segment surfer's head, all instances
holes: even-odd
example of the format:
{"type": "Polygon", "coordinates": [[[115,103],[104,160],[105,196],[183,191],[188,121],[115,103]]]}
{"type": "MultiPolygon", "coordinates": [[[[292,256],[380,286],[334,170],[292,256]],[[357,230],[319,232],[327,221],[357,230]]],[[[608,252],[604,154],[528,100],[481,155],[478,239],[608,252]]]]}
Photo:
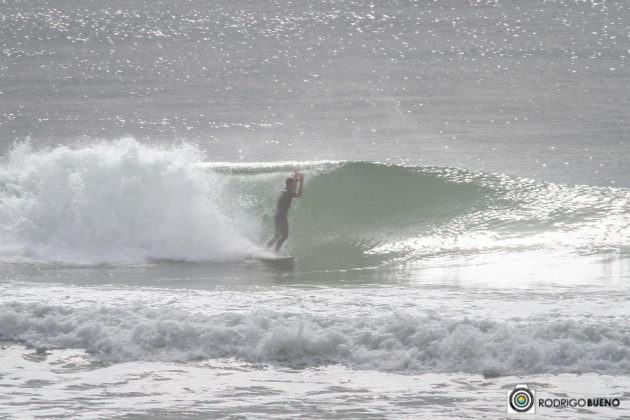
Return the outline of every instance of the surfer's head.
{"type": "Polygon", "coordinates": [[[295,187],[295,179],[293,178],[287,178],[285,181],[285,185],[287,190],[289,191],[293,191],[295,187]]]}

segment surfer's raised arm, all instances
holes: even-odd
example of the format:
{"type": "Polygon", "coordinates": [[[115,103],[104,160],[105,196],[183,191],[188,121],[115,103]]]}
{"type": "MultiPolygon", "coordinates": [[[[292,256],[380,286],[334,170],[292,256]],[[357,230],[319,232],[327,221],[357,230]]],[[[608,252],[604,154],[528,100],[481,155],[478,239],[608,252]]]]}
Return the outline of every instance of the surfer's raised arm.
{"type": "Polygon", "coordinates": [[[296,173],[295,176],[296,177],[299,184],[298,190],[294,193],[293,197],[296,198],[297,198],[301,197],[303,193],[304,175],[302,174],[296,173]]]}

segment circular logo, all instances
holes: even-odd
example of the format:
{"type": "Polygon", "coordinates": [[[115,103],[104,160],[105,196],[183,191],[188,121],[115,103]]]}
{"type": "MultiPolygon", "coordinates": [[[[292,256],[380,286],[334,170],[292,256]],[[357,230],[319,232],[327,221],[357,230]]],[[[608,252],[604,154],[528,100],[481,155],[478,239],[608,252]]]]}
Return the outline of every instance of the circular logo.
{"type": "Polygon", "coordinates": [[[517,412],[525,412],[529,411],[532,407],[534,403],[534,397],[531,391],[527,388],[519,388],[514,389],[510,394],[509,399],[509,403],[512,409],[517,412]]]}

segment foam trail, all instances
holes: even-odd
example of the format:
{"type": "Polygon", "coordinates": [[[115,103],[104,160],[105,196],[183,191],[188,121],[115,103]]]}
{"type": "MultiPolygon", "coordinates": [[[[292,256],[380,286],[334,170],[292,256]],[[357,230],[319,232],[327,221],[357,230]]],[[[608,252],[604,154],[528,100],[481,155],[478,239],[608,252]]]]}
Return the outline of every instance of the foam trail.
{"type": "Polygon", "coordinates": [[[132,139],[128,138],[112,142],[102,142],[80,148],[58,147],[51,150],[34,151],[27,142],[17,145],[0,168],[0,256],[3,261],[58,261],[73,263],[139,262],[148,259],[201,260],[222,261],[240,258],[254,247],[243,232],[239,232],[234,222],[220,209],[218,193],[221,182],[220,176],[193,169],[200,160],[198,151],[191,145],[160,149],[145,146],[132,139]]]}
{"type": "Polygon", "coordinates": [[[623,321],[581,323],[573,320],[504,322],[489,320],[474,321],[446,319],[436,316],[412,316],[397,314],[363,317],[349,317],[261,310],[244,313],[194,314],[181,310],[162,307],[157,309],[141,304],[112,307],[74,307],[12,302],[0,304],[0,340],[11,340],[41,349],[77,348],[85,350],[97,360],[111,362],[140,360],[182,361],[213,358],[237,358],[242,360],[293,366],[312,366],[342,363],[356,368],[407,373],[460,371],[491,376],[515,374],[578,372],[593,372],[619,374],[630,374],[630,336],[623,321]]]}

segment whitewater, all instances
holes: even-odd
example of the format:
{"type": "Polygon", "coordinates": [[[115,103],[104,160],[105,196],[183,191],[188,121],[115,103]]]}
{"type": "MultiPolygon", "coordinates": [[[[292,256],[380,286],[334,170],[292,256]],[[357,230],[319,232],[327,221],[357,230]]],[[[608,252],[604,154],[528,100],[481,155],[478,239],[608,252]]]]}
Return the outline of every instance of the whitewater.
{"type": "Polygon", "coordinates": [[[554,418],[621,418],[630,416],[630,153],[628,60],[630,9],[626,1],[311,1],[30,1],[0,1],[0,418],[231,418],[380,419],[528,417],[507,414],[506,395],[517,384],[527,384],[546,398],[620,398],[620,407],[544,408],[537,415],[554,418]],[[275,204],[286,180],[296,169],[305,175],[304,196],[293,201],[289,214],[289,238],[282,251],[294,262],[270,262],[264,246],[273,233],[275,204]]]}

